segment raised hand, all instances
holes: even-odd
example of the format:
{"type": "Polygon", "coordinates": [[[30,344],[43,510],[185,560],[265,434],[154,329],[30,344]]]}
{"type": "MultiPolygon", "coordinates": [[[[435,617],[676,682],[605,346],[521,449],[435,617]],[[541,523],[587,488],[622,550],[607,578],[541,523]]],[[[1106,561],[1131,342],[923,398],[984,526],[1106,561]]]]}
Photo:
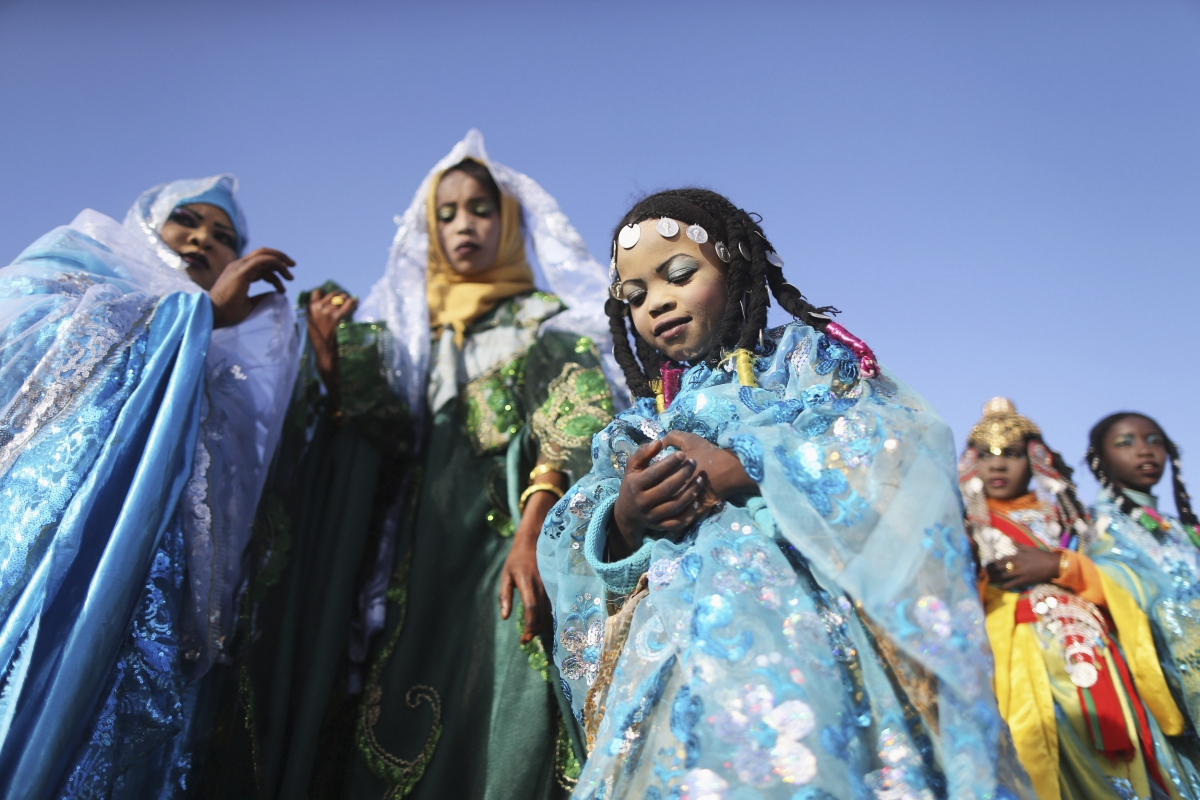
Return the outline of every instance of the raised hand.
{"type": "Polygon", "coordinates": [[[309,298],[307,318],[308,335],[313,347],[317,369],[327,389],[333,392],[337,383],[337,331],[339,323],[351,317],[358,304],[357,299],[344,292],[333,292],[327,294],[320,289],[314,289],[309,298]]]}
{"type": "Polygon", "coordinates": [[[296,265],[292,259],[280,251],[269,248],[259,248],[248,255],[229,264],[217,279],[212,288],[208,291],[213,307],[214,328],[236,325],[245,319],[270,293],[263,293],[250,297],[249,293],[250,285],[259,280],[264,280],[273,285],[279,294],[285,291],[280,276],[290,281],[293,277],[289,269],[296,265]]]}

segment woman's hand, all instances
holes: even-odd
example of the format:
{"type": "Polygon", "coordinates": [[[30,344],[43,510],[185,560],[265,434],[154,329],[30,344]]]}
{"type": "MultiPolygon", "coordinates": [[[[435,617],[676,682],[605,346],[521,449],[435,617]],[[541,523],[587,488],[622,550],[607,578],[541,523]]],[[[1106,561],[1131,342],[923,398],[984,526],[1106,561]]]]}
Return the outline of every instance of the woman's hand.
{"type": "Polygon", "coordinates": [[[317,369],[327,390],[332,393],[336,391],[338,382],[337,341],[337,326],[343,321],[350,318],[357,307],[357,299],[344,292],[325,294],[321,289],[313,289],[308,304],[307,321],[308,335],[313,347],[317,369]]]}
{"type": "Polygon", "coordinates": [[[249,292],[250,286],[260,279],[272,284],[278,293],[283,293],[285,289],[280,276],[289,281],[293,279],[290,269],[295,266],[295,262],[281,251],[268,248],[259,248],[248,255],[230,263],[222,272],[208,293],[213,307],[213,320],[214,328],[236,325],[245,319],[270,293],[263,293],[250,297],[249,292]]]}
{"type": "Polygon", "coordinates": [[[1017,544],[1018,553],[987,564],[988,581],[1002,590],[1009,591],[1032,585],[1050,583],[1059,577],[1061,550],[1046,550],[1017,544]],[[1012,569],[1008,569],[1008,564],[1012,564],[1012,569]]]}
{"type": "MultiPolygon", "coordinates": [[[[513,538],[513,545],[503,567],[500,579],[499,599],[501,618],[507,620],[511,614],[513,590],[519,591],[524,610],[524,631],[520,643],[525,644],[550,625],[550,605],[537,565],[536,546],[545,518],[558,499],[553,493],[542,491],[530,495],[513,538]]],[[[536,481],[551,483],[562,488],[568,486],[565,473],[553,471],[540,475],[536,481]]]]}
{"type": "Polygon", "coordinates": [[[614,521],[620,536],[620,542],[614,539],[609,542],[611,556],[618,560],[639,549],[648,530],[676,531],[686,529],[701,513],[702,501],[715,503],[706,486],[703,476],[697,474],[697,463],[682,452],[674,452],[653,465],[649,462],[666,446],[666,440],[657,440],[643,445],[629,456],[614,510],[614,521]]]}
{"type": "Polygon", "coordinates": [[[726,500],[735,495],[757,494],[759,490],[758,484],[749,477],[739,459],[730,451],[717,447],[698,435],[681,431],[671,431],[663,439],[664,445],[675,447],[696,464],[697,472],[703,475],[706,483],[717,499],[726,500]]]}

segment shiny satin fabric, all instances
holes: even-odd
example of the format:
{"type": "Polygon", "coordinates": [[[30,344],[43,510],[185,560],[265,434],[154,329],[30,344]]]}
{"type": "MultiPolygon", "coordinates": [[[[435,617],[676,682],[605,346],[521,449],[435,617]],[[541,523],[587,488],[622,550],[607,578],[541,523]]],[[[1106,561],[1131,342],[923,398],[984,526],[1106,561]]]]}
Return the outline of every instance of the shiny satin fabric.
{"type": "Polygon", "coordinates": [[[187,685],[200,675],[222,642],[220,611],[232,605],[236,567],[279,426],[271,409],[285,402],[291,385],[276,389],[276,377],[294,373],[294,320],[277,314],[278,299],[267,300],[244,325],[213,332],[209,298],[130,231],[105,216],[89,211],[40,239],[0,273],[0,645],[0,795],[11,797],[165,795],[171,760],[186,767],[186,754],[179,748],[189,715],[187,685]],[[228,421],[237,437],[214,448],[204,439],[228,421]],[[188,647],[187,607],[201,609],[190,636],[200,644],[188,647]],[[199,591],[187,581],[201,572],[213,583],[199,591]],[[201,452],[220,474],[199,469],[201,452]],[[188,534],[200,522],[208,542],[188,534]]]}

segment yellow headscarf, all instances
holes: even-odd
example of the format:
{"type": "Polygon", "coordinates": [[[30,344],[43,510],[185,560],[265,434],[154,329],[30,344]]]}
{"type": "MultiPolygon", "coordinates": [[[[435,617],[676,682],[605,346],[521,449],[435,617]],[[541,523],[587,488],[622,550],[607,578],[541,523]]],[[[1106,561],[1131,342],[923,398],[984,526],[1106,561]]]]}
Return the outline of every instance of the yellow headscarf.
{"type": "Polygon", "coordinates": [[[429,237],[427,277],[427,299],[431,326],[436,336],[447,324],[456,331],[456,342],[461,346],[466,327],[506,298],[531,291],[535,288],[533,272],[526,259],[524,238],[521,232],[521,206],[517,200],[502,193],[500,207],[501,237],[496,260],[491,268],[477,275],[462,276],[452,270],[442,249],[438,234],[437,204],[436,197],[444,171],[430,185],[426,203],[426,212],[429,237]]]}

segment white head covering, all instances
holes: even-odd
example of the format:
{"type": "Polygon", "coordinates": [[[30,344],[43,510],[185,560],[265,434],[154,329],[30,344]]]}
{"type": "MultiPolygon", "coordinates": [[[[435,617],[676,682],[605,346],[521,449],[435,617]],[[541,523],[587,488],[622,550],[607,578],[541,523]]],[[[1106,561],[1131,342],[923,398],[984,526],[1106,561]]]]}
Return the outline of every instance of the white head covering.
{"type": "Polygon", "coordinates": [[[420,419],[425,397],[431,339],[425,287],[429,244],[425,206],[430,184],[443,170],[469,157],[486,165],[503,193],[520,201],[524,214],[526,232],[532,240],[535,257],[553,292],[569,309],[545,322],[542,330],[563,330],[588,336],[596,342],[618,408],[628,406],[628,394],[623,375],[611,353],[611,338],[603,305],[608,296],[607,272],[594,258],[553,197],[530,177],[488,159],[480,131],[473,129],[426,175],[403,217],[397,217],[398,228],[384,275],[375,283],[360,312],[364,319],[384,321],[395,339],[392,381],[407,401],[416,419],[420,419]]]}
{"type": "Polygon", "coordinates": [[[163,261],[175,269],[184,270],[185,266],[179,256],[160,239],[159,232],[173,210],[179,206],[194,203],[206,203],[225,210],[233,224],[237,235],[237,255],[242,256],[248,239],[248,229],[244,213],[236,197],[238,183],[235,176],[227,173],[198,179],[182,179],[158,185],[142,193],[127,213],[123,224],[151,246],[163,261]]]}

